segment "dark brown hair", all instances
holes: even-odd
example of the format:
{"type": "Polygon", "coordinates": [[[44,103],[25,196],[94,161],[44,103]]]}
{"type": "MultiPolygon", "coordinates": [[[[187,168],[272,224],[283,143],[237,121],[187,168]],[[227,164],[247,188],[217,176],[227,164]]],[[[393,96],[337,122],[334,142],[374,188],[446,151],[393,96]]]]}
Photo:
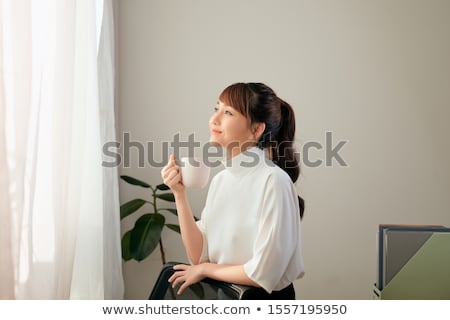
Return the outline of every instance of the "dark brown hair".
{"type": "MultiPolygon", "coordinates": [[[[263,83],[235,83],[224,89],[219,98],[224,103],[234,108],[248,119],[250,126],[256,123],[265,123],[265,129],[258,143],[259,148],[269,148],[272,157],[272,161],[276,164],[288,174],[293,182],[296,182],[300,173],[300,168],[298,160],[295,156],[295,151],[293,146],[293,142],[295,134],[295,116],[292,107],[286,102],[278,97],[272,89],[263,83]]],[[[303,217],[304,207],[304,200],[299,196],[300,217],[303,217]]]]}

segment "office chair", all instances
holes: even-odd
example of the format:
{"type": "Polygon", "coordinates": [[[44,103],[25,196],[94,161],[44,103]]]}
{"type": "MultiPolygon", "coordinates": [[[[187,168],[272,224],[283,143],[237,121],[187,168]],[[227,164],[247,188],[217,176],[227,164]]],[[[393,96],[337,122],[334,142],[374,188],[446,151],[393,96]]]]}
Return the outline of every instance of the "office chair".
{"type": "Polygon", "coordinates": [[[214,280],[215,279],[206,278],[199,282],[189,287],[180,295],[177,295],[177,288],[173,289],[168,281],[174,272],[173,266],[181,263],[177,262],[169,262],[164,265],[152,290],[148,299],[151,300],[263,300],[268,299],[269,294],[264,289],[248,286],[240,285],[214,280]]]}

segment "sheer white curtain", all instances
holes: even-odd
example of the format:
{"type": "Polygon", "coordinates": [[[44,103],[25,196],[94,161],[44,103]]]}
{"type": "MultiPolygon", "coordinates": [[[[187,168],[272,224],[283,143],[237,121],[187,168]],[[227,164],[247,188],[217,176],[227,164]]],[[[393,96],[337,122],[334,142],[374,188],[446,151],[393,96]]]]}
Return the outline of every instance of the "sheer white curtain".
{"type": "Polygon", "coordinates": [[[114,49],[112,0],[0,0],[0,247],[0,299],[122,299],[123,295],[117,168],[102,168],[102,145],[107,141],[115,140],[114,109],[114,49]]]}

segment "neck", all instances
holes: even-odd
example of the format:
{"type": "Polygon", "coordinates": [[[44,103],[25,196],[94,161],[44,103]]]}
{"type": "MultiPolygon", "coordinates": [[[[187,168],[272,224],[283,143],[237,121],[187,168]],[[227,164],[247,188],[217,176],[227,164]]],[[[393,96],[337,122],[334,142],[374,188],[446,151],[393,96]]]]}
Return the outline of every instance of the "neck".
{"type": "Polygon", "coordinates": [[[237,146],[234,145],[226,149],[226,160],[229,160],[234,157],[251,148],[256,146],[256,143],[244,143],[244,144],[237,146]]]}

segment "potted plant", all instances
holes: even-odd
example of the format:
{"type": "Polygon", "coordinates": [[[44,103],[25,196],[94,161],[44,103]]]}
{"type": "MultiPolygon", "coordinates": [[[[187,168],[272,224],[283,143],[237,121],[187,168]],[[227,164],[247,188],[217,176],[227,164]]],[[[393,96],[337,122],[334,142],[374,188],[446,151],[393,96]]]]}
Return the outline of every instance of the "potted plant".
{"type": "Polygon", "coordinates": [[[121,220],[138,211],[141,207],[150,206],[151,208],[150,212],[142,214],[136,221],[133,228],[125,233],[122,238],[122,257],[126,262],[133,259],[139,262],[146,258],[159,246],[163,266],[166,262],[165,253],[163,243],[161,237],[161,233],[164,227],[166,227],[176,232],[180,233],[179,225],[166,223],[165,213],[169,213],[177,215],[177,210],[173,208],[159,207],[159,201],[171,202],[175,202],[173,193],[166,191],[170,190],[168,186],[164,184],[159,184],[154,187],[147,183],[132,177],[125,175],[119,177],[129,184],[149,189],[151,192],[149,200],[138,198],[129,201],[120,206],[120,218],[121,220]]]}

